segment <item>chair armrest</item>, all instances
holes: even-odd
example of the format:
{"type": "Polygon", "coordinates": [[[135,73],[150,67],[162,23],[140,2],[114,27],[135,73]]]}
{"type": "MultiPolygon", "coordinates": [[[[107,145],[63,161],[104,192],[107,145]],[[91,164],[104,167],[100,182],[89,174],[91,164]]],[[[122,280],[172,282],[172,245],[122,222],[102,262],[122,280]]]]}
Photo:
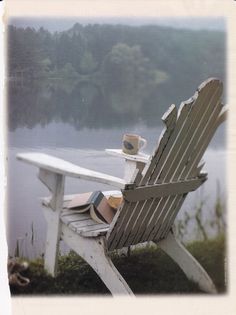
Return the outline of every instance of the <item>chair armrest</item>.
{"type": "Polygon", "coordinates": [[[46,154],[38,153],[24,153],[20,154],[17,154],[17,159],[28,163],[43,169],[59,174],[66,176],[78,178],[102,183],[114,186],[122,189],[126,187],[126,182],[122,179],[102,173],[93,171],[85,168],[80,167],[76,165],[66,161],[46,154]]]}
{"type": "Polygon", "coordinates": [[[132,155],[124,153],[121,149],[105,149],[106,152],[111,155],[123,158],[127,160],[137,162],[141,162],[146,164],[147,163],[149,159],[149,155],[139,152],[138,154],[132,155]]]}

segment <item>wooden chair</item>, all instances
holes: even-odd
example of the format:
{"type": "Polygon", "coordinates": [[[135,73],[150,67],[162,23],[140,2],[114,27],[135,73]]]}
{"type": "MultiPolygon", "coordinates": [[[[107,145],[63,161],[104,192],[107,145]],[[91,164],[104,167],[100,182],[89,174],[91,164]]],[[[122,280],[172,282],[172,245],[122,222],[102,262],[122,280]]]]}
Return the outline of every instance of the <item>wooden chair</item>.
{"type": "Polygon", "coordinates": [[[215,293],[216,289],[212,281],[206,272],[196,260],[175,237],[172,228],[175,219],[188,193],[198,188],[207,178],[207,174],[201,172],[204,164],[201,159],[207,147],[217,128],[226,119],[226,108],[221,104],[222,84],[218,79],[208,79],[200,85],[193,97],[181,104],[179,110],[172,104],[162,118],[165,125],[157,146],[150,157],[144,154],[130,156],[121,152],[121,150],[108,150],[109,153],[123,157],[126,161],[126,173],[124,179],[85,169],[60,159],[43,154],[33,153],[17,154],[18,159],[39,167],[39,178],[48,188],[51,192],[51,197],[44,200],[44,207],[45,215],[48,225],[45,255],[45,268],[52,275],[56,275],[59,240],[64,240],[66,244],[86,261],[95,270],[112,294],[124,294],[133,295],[133,293],[110,259],[108,252],[138,244],[151,241],[155,243],[169,255],[180,267],[189,279],[197,283],[201,289],[207,292],[215,293]],[[121,189],[124,200],[110,225],[96,223],[86,214],[79,214],[65,208],[72,196],[64,196],[64,185],[66,176],[74,177],[104,183],[121,189]]]}

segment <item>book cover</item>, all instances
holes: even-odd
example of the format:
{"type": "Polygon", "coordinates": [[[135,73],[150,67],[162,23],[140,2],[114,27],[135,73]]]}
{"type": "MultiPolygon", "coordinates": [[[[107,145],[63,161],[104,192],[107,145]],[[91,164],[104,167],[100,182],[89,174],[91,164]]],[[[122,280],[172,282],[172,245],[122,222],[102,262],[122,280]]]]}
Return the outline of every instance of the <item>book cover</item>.
{"type": "Polygon", "coordinates": [[[83,213],[87,211],[90,211],[90,215],[93,220],[99,223],[111,223],[112,220],[115,214],[115,209],[110,206],[108,201],[107,199],[101,191],[93,191],[95,192],[91,192],[79,194],[74,197],[71,201],[68,206],[68,209],[75,210],[79,212],[79,213],[83,213]]]}

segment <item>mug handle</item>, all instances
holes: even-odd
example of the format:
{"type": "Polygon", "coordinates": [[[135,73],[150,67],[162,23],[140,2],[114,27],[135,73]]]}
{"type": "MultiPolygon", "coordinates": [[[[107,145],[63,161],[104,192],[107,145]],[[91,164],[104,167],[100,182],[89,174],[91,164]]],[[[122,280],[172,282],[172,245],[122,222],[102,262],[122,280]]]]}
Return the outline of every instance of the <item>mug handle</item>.
{"type": "Polygon", "coordinates": [[[140,137],[139,142],[139,149],[141,149],[142,147],[142,149],[146,147],[147,141],[146,139],[140,137]]]}

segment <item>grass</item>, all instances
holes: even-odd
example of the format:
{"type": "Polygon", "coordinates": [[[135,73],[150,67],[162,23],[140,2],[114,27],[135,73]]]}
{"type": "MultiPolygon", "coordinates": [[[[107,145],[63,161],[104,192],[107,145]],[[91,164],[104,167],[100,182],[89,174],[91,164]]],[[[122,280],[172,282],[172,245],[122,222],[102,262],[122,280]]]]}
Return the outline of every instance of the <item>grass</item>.
{"type": "MultiPolygon", "coordinates": [[[[112,253],[112,260],[135,294],[200,294],[202,293],[198,286],[187,279],[179,267],[163,252],[155,246],[145,248],[132,250],[130,257],[122,257],[112,253]]],[[[21,288],[12,287],[10,292],[14,295],[24,294],[39,295],[59,295],[69,295],[73,294],[84,295],[99,295],[110,294],[108,290],[100,279],[87,263],[73,252],[67,255],[59,257],[59,275],[54,279],[43,270],[43,260],[39,259],[34,261],[30,261],[30,267],[23,275],[30,278],[31,282],[27,287],[21,288]]],[[[225,272],[225,239],[222,235],[212,240],[196,241],[186,246],[189,250],[203,266],[209,274],[216,286],[219,293],[226,293],[225,272]]]]}

